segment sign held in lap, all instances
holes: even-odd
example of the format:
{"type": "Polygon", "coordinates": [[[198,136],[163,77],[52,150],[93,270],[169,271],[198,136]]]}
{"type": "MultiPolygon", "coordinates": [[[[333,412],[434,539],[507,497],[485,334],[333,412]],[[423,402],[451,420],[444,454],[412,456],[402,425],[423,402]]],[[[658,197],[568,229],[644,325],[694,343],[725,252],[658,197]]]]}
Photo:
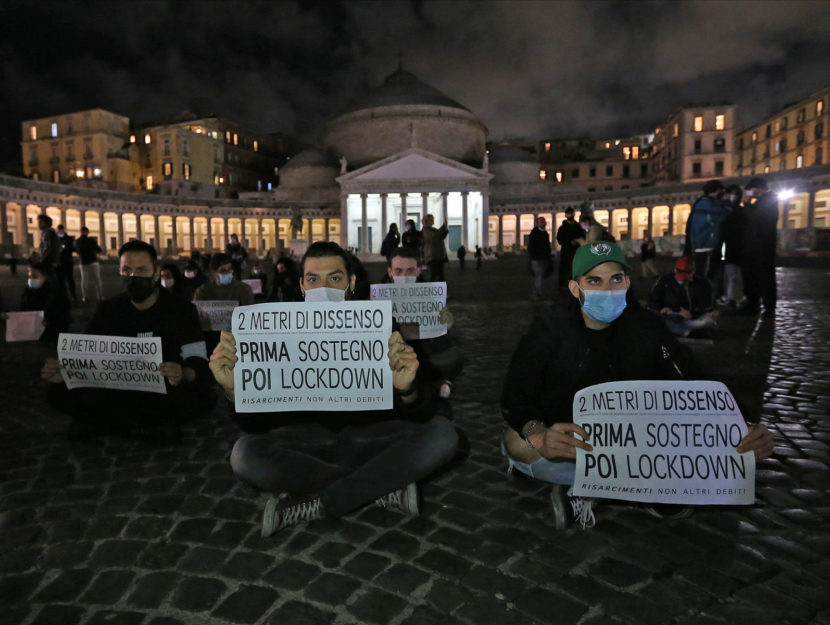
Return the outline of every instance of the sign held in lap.
{"type": "Polygon", "coordinates": [[[6,332],[5,339],[7,342],[30,341],[37,341],[43,333],[44,329],[44,310],[37,311],[32,311],[12,312],[6,313],[6,332]]]}
{"type": "Polygon", "coordinates": [[[220,300],[202,300],[192,302],[197,308],[203,332],[204,331],[218,331],[231,329],[231,319],[234,309],[240,304],[236,301],[220,300]]]}
{"type": "Polygon", "coordinates": [[[753,452],[737,453],[736,449],[748,429],[734,398],[725,385],[712,381],[626,381],[601,384],[586,388],[576,394],[573,407],[574,421],[588,432],[592,452],[577,449],[574,495],[669,504],[710,504],[730,505],[754,503],[755,458],[753,452]]]}
{"type": "Polygon", "coordinates": [[[387,300],[392,301],[392,315],[400,326],[405,339],[430,339],[447,334],[447,325],[439,321],[439,314],[446,305],[447,293],[446,282],[435,282],[431,283],[409,283],[399,284],[391,283],[371,284],[370,297],[372,301],[387,300]]]}
{"type": "Polygon", "coordinates": [[[231,327],[236,341],[238,360],[234,369],[235,408],[237,412],[260,412],[314,410],[337,410],[350,411],[393,408],[392,374],[388,360],[388,341],[391,331],[391,302],[337,302],[269,303],[235,308],[231,327]]]}
{"type": "Polygon", "coordinates": [[[60,333],[58,343],[58,356],[61,367],[61,373],[68,389],[83,387],[139,391],[166,394],[165,379],[159,369],[162,362],[161,337],[142,338],[113,336],[60,333]]]}

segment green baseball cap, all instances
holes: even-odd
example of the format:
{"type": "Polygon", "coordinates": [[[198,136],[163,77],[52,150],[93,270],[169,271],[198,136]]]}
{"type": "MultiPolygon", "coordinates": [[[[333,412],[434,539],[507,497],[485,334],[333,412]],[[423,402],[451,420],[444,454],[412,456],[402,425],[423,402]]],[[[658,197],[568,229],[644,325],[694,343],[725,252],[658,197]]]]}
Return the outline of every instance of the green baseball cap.
{"type": "Polygon", "coordinates": [[[572,268],[572,277],[576,278],[585,274],[597,265],[608,262],[616,262],[628,269],[630,268],[620,247],[615,242],[601,241],[597,241],[580,246],[576,251],[573,259],[572,268]]]}

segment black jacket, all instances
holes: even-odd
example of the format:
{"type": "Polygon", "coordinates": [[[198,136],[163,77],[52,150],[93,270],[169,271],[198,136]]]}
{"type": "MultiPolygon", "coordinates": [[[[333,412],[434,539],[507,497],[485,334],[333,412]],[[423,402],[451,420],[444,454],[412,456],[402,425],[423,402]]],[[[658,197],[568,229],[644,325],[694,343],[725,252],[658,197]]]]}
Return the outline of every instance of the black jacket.
{"type": "Polygon", "coordinates": [[[573,297],[565,304],[558,303],[537,317],[519,343],[512,358],[505,380],[501,401],[504,418],[511,427],[518,431],[530,420],[539,420],[549,426],[556,422],[572,422],[572,406],[575,393],[591,385],[614,381],[660,379],[681,379],[697,376],[697,369],[690,351],[672,336],[659,316],[642,309],[633,298],[629,297],[627,306],[620,317],[603,330],[589,330],[584,323],[578,301],[573,297]]]}
{"type": "Polygon", "coordinates": [[[547,231],[534,227],[529,236],[527,249],[530,260],[550,260],[551,252],[550,238],[547,231]]]}
{"type": "Polygon", "coordinates": [[[659,313],[664,308],[669,308],[674,312],[679,312],[681,307],[687,309],[694,319],[714,308],[712,284],[705,277],[698,275],[693,275],[691,280],[683,285],[677,283],[673,273],[663,275],[654,285],[648,298],[647,307],[651,310],[659,313]]]}

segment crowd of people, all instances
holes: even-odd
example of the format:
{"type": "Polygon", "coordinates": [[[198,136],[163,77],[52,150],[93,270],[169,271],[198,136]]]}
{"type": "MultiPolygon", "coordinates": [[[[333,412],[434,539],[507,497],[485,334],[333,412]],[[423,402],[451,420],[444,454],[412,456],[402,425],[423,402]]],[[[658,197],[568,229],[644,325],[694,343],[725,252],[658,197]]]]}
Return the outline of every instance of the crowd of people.
{"type": "MultiPolygon", "coordinates": [[[[197,252],[181,269],[177,263],[160,261],[153,245],[131,240],[118,250],[121,293],[99,303],[85,333],[129,337],[160,337],[166,394],[67,387],[57,358],[48,358],[40,371],[52,406],[70,416],[69,436],[74,440],[110,435],[179,437],[182,422],[208,414],[217,401],[216,384],[227,401],[228,416],[242,431],[229,458],[237,479],[270,494],[263,513],[263,535],[318,518],[341,516],[366,505],[377,505],[412,515],[420,511],[418,483],[452,459],[458,448],[458,431],[436,406],[449,397],[464,360],[451,335],[425,340],[404,323],[394,323],[388,337],[388,366],[392,374],[394,403],[392,410],[238,412],[234,401],[237,346],[232,331],[204,332],[192,301],[231,300],[242,306],[258,302],[344,301],[368,298],[369,275],[356,257],[333,242],[314,242],[298,263],[286,255],[276,261],[272,275],[248,257],[236,237],[225,252],[206,257],[197,252]],[[101,405],[118,406],[117,412],[100,410],[101,405]],[[257,296],[248,284],[258,280],[257,296]]],[[[751,312],[763,302],[765,314],[774,310],[774,245],[768,233],[772,210],[765,181],[759,178],[747,184],[745,203],[737,192],[709,182],[690,213],[686,254],[676,262],[673,273],[657,278],[645,307],[631,294],[632,268],[618,244],[587,208],[578,219],[570,209],[558,231],[560,293],[551,307],[539,313],[513,352],[500,402],[506,425],[500,448],[511,470],[552,484],[551,507],[555,526],[563,529],[576,521],[585,528],[595,524],[594,501],[571,493],[577,449],[592,450],[588,432],[573,422],[572,403],[578,390],[608,381],[700,379],[701,371],[688,347],[677,340],[710,322],[713,298],[751,312]]],[[[50,341],[69,326],[64,314],[74,293],[68,282],[66,260],[74,249],[82,259],[81,298],[102,299],[97,243],[85,232],[73,243],[43,215],[41,255],[30,264],[25,306],[46,310],[50,341]]],[[[419,232],[410,219],[400,235],[394,223],[382,243],[387,271],[375,280],[401,284],[445,280],[447,223],[436,229],[430,215],[419,232]]],[[[537,221],[528,246],[533,294],[541,298],[544,278],[553,273],[554,260],[544,218],[537,221]]],[[[763,459],[772,454],[773,436],[763,424],[752,423],[736,450],[763,459]]],[[[654,274],[655,243],[647,236],[642,246],[643,274],[654,274]]],[[[647,505],[654,516],[678,518],[690,512],[684,506],[647,505]]],[[[441,312],[441,321],[451,328],[455,319],[447,306],[441,312]]]]}

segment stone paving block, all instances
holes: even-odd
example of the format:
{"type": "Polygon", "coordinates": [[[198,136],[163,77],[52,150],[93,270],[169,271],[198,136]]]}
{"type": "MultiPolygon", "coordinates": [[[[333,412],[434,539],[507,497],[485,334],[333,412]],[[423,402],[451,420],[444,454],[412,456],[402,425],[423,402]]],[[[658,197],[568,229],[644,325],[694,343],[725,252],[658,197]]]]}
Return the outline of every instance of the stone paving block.
{"type": "Polygon", "coordinates": [[[35,618],[31,621],[31,625],[75,625],[79,624],[86,610],[81,607],[69,605],[45,605],[39,612],[35,618]]]}
{"type": "Polygon", "coordinates": [[[463,576],[469,569],[469,563],[464,559],[446,550],[434,547],[415,559],[415,563],[426,570],[435,572],[444,576],[455,579],[463,576]]]}
{"type": "MultiPolygon", "coordinates": [[[[109,489],[116,494],[114,496],[109,495],[99,504],[97,512],[101,515],[118,515],[132,512],[138,505],[141,498],[133,495],[119,495],[126,491],[116,488],[109,489]]],[[[129,486],[127,492],[131,492],[129,486]]]]}
{"type": "Polygon", "coordinates": [[[131,593],[127,599],[127,604],[143,608],[151,608],[156,607],[177,587],[181,577],[178,573],[170,571],[162,571],[147,574],[137,580],[131,593]]]}
{"type": "Polygon", "coordinates": [[[149,569],[162,569],[174,567],[182,557],[189,549],[186,545],[165,540],[147,543],[147,546],[138,557],[137,563],[141,567],[149,569]]]}
{"type": "Polygon", "coordinates": [[[257,522],[261,517],[260,507],[255,503],[239,499],[231,498],[222,498],[214,507],[211,512],[215,516],[222,519],[244,521],[252,521],[256,518],[257,522]]]}
{"type": "Polygon", "coordinates": [[[128,567],[133,566],[137,559],[139,554],[146,546],[146,542],[135,540],[108,540],[98,544],[90,558],[90,563],[97,568],[112,567],[128,567]]]}
{"type": "Polygon", "coordinates": [[[164,616],[156,617],[149,621],[148,625],[185,625],[182,621],[176,618],[164,616]]]}
{"type": "Polygon", "coordinates": [[[402,621],[400,625],[458,625],[462,622],[455,619],[446,614],[437,611],[427,606],[415,606],[411,614],[402,621]]]}
{"type": "Polygon", "coordinates": [[[101,517],[93,517],[88,524],[85,537],[92,540],[100,540],[111,539],[120,537],[122,532],[128,521],[127,517],[121,516],[105,516],[101,517]]]}
{"type": "Polygon", "coordinates": [[[10,606],[16,603],[23,603],[39,585],[43,577],[43,572],[34,572],[25,574],[0,576],[0,606],[10,606]]]}
{"type": "Polygon", "coordinates": [[[527,583],[524,579],[505,574],[492,568],[479,565],[474,565],[461,579],[465,586],[487,595],[504,597],[511,600],[527,589],[527,583]]]}
{"type": "Polygon", "coordinates": [[[411,594],[418,588],[426,583],[431,579],[428,574],[414,567],[407,563],[397,563],[385,571],[375,579],[375,583],[382,587],[407,595],[411,594]]]}
{"type": "Polygon", "coordinates": [[[386,552],[402,558],[410,558],[419,552],[421,545],[419,541],[397,530],[390,530],[381,534],[379,538],[370,544],[369,548],[376,551],[386,552]]]}
{"type": "Polygon", "coordinates": [[[87,523],[80,520],[68,520],[66,521],[59,521],[51,523],[48,529],[48,536],[50,541],[54,543],[58,543],[62,541],[70,541],[79,540],[85,534],[87,527],[87,523]]]}
{"type": "Polygon", "coordinates": [[[278,598],[280,594],[275,590],[263,586],[241,585],[235,592],[230,595],[212,612],[212,616],[217,617],[236,623],[253,623],[259,620],[269,609],[278,598]]]}
{"type": "Polygon", "coordinates": [[[241,551],[232,555],[228,561],[221,567],[221,574],[226,577],[243,580],[254,580],[259,579],[266,570],[274,564],[274,558],[270,555],[256,552],[246,551],[241,551]]]}
{"type": "Polygon", "coordinates": [[[515,599],[516,608],[528,614],[541,623],[551,623],[555,622],[570,623],[577,623],[590,607],[557,593],[552,592],[541,587],[530,587],[524,589],[523,593],[515,599]]]}
{"type": "Polygon", "coordinates": [[[174,523],[174,520],[168,517],[154,516],[142,516],[128,522],[123,531],[123,535],[128,538],[133,538],[154,539],[166,535],[174,523]]]}
{"type": "Polygon", "coordinates": [[[625,588],[634,585],[640,584],[650,579],[650,573],[642,568],[629,563],[610,558],[602,558],[595,562],[591,563],[587,570],[587,574],[610,585],[620,588],[625,588]]]}
{"type": "Polygon", "coordinates": [[[305,596],[310,599],[333,606],[344,604],[355,591],[361,586],[361,582],[337,573],[324,573],[305,587],[305,596]]]}
{"type": "Polygon", "coordinates": [[[262,576],[262,581],[278,589],[295,590],[299,590],[304,588],[316,577],[321,573],[321,569],[317,566],[293,559],[289,559],[282,562],[262,576]]]}
{"type": "Polygon", "coordinates": [[[205,547],[194,547],[183,557],[178,566],[178,570],[194,573],[209,573],[220,569],[228,555],[227,551],[205,547]]]}
{"type": "Polygon", "coordinates": [[[73,569],[60,572],[56,578],[51,581],[36,594],[32,599],[34,603],[69,602],[74,601],[87,586],[93,576],[93,572],[87,569],[73,569]]]}
{"type": "Polygon", "coordinates": [[[373,578],[390,565],[390,559],[381,555],[365,552],[361,552],[343,565],[343,571],[359,578],[368,580],[373,578]]]}
{"type": "Polygon", "coordinates": [[[435,579],[431,587],[425,596],[425,600],[442,613],[449,614],[469,599],[471,592],[456,582],[435,579]]]}
{"type": "Polygon", "coordinates": [[[97,612],[86,621],[85,625],[140,625],[144,620],[146,614],[138,612],[128,612],[120,611],[106,610],[97,612]]]}
{"type": "Polygon", "coordinates": [[[454,529],[447,527],[440,527],[427,537],[430,542],[467,554],[483,544],[484,540],[476,535],[454,529]]]}
{"type": "Polygon", "coordinates": [[[25,622],[30,612],[30,609],[28,605],[21,605],[3,604],[3,608],[0,612],[0,625],[19,625],[25,622]]]}
{"type": "Polygon", "coordinates": [[[170,601],[173,606],[181,610],[198,612],[210,610],[218,603],[226,591],[226,586],[222,581],[206,577],[184,577],[177,586],[170,601]]]}
{"type": "Polygon", "coordinates": [[[386,625],[399,616],[407,606],[407,601],[397,596],[378,590],[373,589],[360,597],[348,606],[348,611],[356,616],[361,624],[368,623],[379,625],[386,625]]]}
{"type": "Polygon", "coordinates": [[[355,551],[352,545],[340,542],[330,541],[324,541],[309,555],[312,559],[327,568],[338,568],[343,560],[349,556],[355,551]]]}
{"type": "Polygon", "coordinates": [[[136,511],[142,514],[167,516],[172,514],[179,509],[184,499],[184,495],[174,494],[153,494],[145,497],[141,503],[136,507],[136,511]]]}
{"type": "MultiPolygon", "coordinates": [[[[185,516],[197,516],[206,514],[211,509],[214,504],[214,500],[210,497],[199,495],[188,495],[186,494],[178,511],[181,514],[185,516]]],[[[188,487],[188,491],[192,492],[192,488],[188,487]]]]}
{"type": "Polygon", "coordinates": [[[194,519],[185,519],[181,521],[174,527],[170,533],[170,538],[179,541],[185,542],[204,543],[213,531],[216,525],[216,521],[211,518],[196,518],[194,519]]]}
{"type": "Polygon", "coordinates": [[[297,601],[288,601],[270,614],[266,620],[264,625],[328,625],[334,622],[337,617],[335,612],[326,611],[311,605],[297,601]]]}
{"type": "Polygon", "coordinates": [[[231,549],[241,545],[252,531],[251,523],[245,522],[226,521],[217,529],[212,532],[206,539],[207,544],[214,547],[231,549]]]}
{"type": "MultiPolygon", "coordinates": [[[[467,600],[458,608],[454,615],[477,625],[502,625],[509,623],[525,621],[519,611],[510,607],[505,603],[494,598],[479,596],[468,596],[467,600]]],[[[544,623],[551,622],[546,620],[537,622],[544,623]]]]}
{"type": "Polygon", "coordinates": [[[89,555],[93,548],[93,541],[82,540],[77,542],[65,542],[54,544],[47,546],[43,553],[42,562],[46,568],[69,568],[80,565],[88,559],[89,555]]]}
{"type": "Polygon", "coordinates": [[[99,573],[94,579],[80,599],[82,603],[100,604],[109,605],[117,602],[127,591],[133,579],[136,575],[134,571],[122,570],[110,570],[99,573]]]}

